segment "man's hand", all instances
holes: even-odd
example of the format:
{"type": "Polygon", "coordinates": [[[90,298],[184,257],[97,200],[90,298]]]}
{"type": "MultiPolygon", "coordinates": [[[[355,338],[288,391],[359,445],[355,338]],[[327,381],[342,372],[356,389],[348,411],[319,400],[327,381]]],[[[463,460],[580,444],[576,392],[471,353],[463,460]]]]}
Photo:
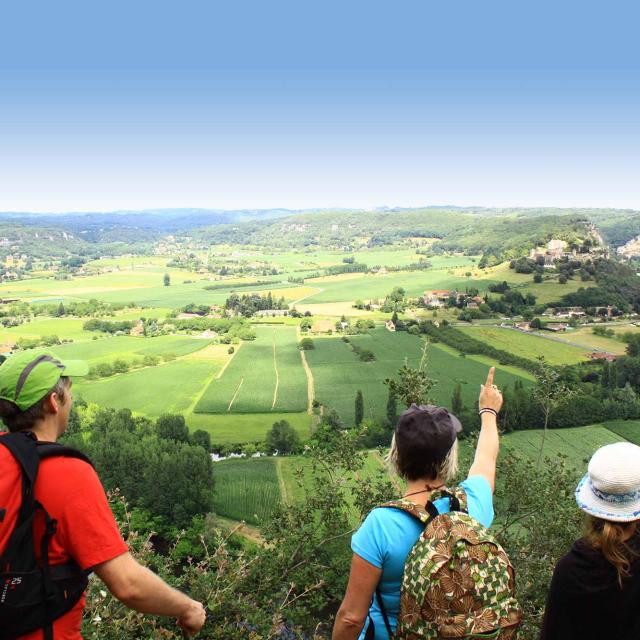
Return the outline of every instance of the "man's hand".
{"type": "Polygon", "coordinates": [[[485,385],[481,385],[481,389],[479,399],[479,409],[488,408],[499,412],[502,406],[503,402],[502,394],[498,387],[493,383],[495,371],[495,367],[491,367],[488,374],[485,385]]]}
{"type": "Polygon", "coordinates": [[[186,633],[188,637],[195,634],[200,631],[204,624],[206,619],[206,615],[204,607],[201,603],[194,600],[191,600],[184,614],[179,617],[177,623],[186,633]]]}

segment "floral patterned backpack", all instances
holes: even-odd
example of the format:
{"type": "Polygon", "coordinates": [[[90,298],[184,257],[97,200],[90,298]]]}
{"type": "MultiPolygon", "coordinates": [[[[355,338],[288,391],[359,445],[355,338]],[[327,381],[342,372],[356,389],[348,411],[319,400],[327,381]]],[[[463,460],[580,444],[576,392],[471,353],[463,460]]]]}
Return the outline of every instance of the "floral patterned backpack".
{"type": "MultiPolygon", "coordinates": [[[[515,640],[522,613],[514,595],[515,585],[513,568],[505,551],[484,526],[468,515],[466,493],[462,487],[451,490],[445,488],[431,496],[431,501],[423,508],[405,499],[389,502],[381,506],[405,511],[425,524],[425,529],[407,557],[404,570],[397,629],[393,635],[379,590],[376,596],[389,636],[398,640],[432,640],[486,638],[515,640]],[[450,513],[439,514],[433,503],[442,497],[450,500],[450,513]]],[[[373,622],[370,618],[366,638],[374,638],[373,622]]]]}

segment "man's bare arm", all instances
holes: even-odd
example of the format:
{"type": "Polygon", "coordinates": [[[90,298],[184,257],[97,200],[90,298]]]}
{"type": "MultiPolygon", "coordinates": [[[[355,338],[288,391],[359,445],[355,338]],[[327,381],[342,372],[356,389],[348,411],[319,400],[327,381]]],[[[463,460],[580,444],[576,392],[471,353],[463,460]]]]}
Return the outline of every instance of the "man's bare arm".
{"type": "Polygon", "coordinates": [[[205,613],[203,605],[165,583],[160,577],[137,562],[128,552],[111,560],[96,566],[92,569],[105,584],[114,597],[130,608],[140,612],[177,618],[180,626],[190,633],[197,633],[205,622],[205,613]]]}

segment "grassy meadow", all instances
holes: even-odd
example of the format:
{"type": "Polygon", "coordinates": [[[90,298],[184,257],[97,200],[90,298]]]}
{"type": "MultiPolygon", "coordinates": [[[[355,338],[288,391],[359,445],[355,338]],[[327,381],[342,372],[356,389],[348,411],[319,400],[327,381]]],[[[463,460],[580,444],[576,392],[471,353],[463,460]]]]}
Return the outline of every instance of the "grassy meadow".
{"type": "MultiPolygon", "coordinates": [[[[316,398],[327,407],[335,409],[347,425],[353,424],[355,395],[358,390],[363,391],[365,417],[382,418],[385,414],[387,391],[384,380],[395,375],[405,361],[414,367],[420,362],[423,338],[403,332],[392,333],[380,327],[367,334],[349,337],[350,341],[361,348],[372,350],[376,357],[375,362],[362,362],[347,343],[338,338],[323,338],[315,341],[315,349],[307,352],[307,358],[313,374],[316,398]]],[[[480,383],[486,378],[487,365],[470,357],[462,357],[453,350],[437,343],[428,346],[427,371],[437,382],[432,391],[433,400],[448,407],[456,384],[461,384],[463,401],[470,406],[476,402],[480,383]]],[[[516,379],[522,379],[529,383],[529,377],[523,372],[519,376],[513,367],[508,371],[498,365],[496,380],[501,385],[513,384],[516,379]]]]}
{"type": "Polygon", "coordinates": [[[230,413],[301,412],[307,408],[307,381],[297,344],[296,328],[287,326],[255,326],[256,339],[242,344],[220,378],[212,380],[196,407],[196,413],[230,413]]]}
{"type": "MultiPolygon", "coordinates": [[[[564,343],[557,340],[555,334],[550,337],[543,337],[522,332],[514,329],[491,326],[479,326],[458,327],[461,331],[474,338],[490,345],[518,356],[533,360],[540,356],[544,356],[549,363],[556,365],[572,364],[587,360],[588,348],[581,348],[568,343],[564,343]]],[[[566,334],[566,339],[573,343],[574,331],[566,334]]]]}

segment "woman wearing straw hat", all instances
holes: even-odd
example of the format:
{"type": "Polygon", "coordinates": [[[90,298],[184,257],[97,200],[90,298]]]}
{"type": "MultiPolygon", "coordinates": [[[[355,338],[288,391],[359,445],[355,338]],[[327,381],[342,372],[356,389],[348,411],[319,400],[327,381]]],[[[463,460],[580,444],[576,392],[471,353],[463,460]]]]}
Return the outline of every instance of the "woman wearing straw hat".
{"type": "Polygon", "coordinates": [[[550,589],[540,640],[638,640],[640,636],[640,516],[640,446],[625,442],[605,446],[598,450],[590,460],[587,473],[579,483],[575,493],[578,506],[587,513],[586,533],[556,565],[550,589]]]}

